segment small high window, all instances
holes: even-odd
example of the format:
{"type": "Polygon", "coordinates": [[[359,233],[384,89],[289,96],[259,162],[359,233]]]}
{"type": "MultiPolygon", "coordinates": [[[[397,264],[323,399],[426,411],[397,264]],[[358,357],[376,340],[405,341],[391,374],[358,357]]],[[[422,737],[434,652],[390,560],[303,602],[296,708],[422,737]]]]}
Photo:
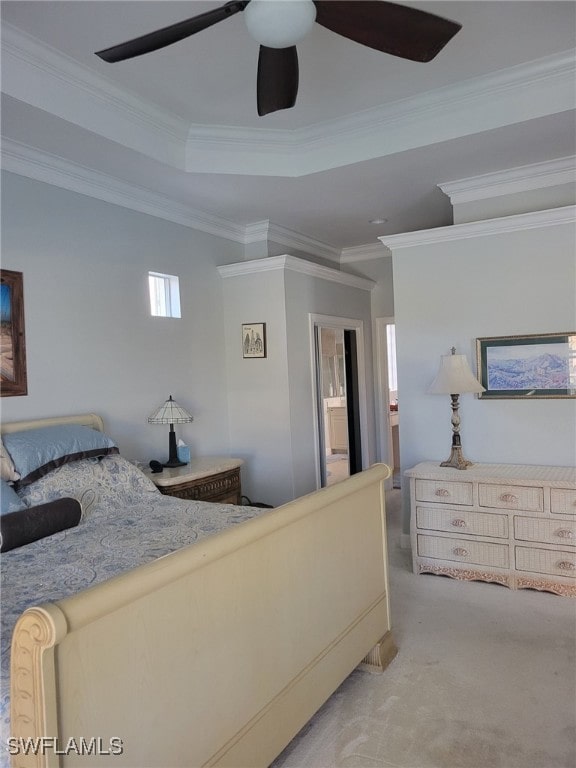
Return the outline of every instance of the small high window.
{"type": "Polygon", "coordinates": [[[179,278],[176,276],[154,272],[148,272],[149,281],[150,303],[151,313],[153,316],[181,318],[179,283],[179,278]]]}

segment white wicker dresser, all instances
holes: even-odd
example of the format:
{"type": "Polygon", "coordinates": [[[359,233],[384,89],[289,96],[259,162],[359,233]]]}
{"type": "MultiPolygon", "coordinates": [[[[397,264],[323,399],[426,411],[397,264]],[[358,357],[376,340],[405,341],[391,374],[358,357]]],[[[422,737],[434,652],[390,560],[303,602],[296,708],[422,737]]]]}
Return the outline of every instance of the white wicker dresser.
{"type": "Polygon", "coordinates": [[[440,462],[424,462],[407,471],[404,475],[410,478],[411,510],[411,541],[414,572],[440,574],[459,579],[497,582],[513,589],[532,588],[576,597],[576,468],[516,465],[476,464],[466,470],[439,467],[440,462]]]}

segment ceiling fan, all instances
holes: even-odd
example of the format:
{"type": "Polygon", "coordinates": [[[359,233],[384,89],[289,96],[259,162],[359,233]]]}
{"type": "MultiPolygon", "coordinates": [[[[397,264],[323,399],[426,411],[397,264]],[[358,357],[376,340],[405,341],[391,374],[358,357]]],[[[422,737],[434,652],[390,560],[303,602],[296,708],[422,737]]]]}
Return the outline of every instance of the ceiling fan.
{"type": "Polygon", "coordinates": [[[294,106],[298,89],[298,58],[295,44],[305,36],[315,22],[334,32],[361,44],[389,54],[419,62],[430,62],[460,29],[460,24],[414,8],[382,0],[232,0],[222,6],[150,33],[105,49],[96,53],[104,61],[113,63],[148,53],[180,41],[244,10],[248,31],[260,44],[257,78],[257,109],[260,116],[294,106]]]}

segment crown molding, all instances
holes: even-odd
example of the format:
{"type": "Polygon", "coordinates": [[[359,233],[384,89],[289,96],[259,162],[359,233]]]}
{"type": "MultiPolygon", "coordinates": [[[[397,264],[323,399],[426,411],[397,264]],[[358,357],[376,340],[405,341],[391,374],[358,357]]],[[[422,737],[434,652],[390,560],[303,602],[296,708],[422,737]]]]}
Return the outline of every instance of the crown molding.
{"type": "Polygon", "coordinates": [[[137,97],[133,92],[120,88],[104,76],[65,55],[10,24],[2,23],[1,31],[2,49],[2,91],[17,99],[169,165],[183,170],[189,126],[187,121],[137,97]]]}
{"type": "Polygon", "coordinates": [[[254,242],[271,241],[301,251],[337,262],[340,255],[339,250],[322,242],[265,220],[244,226],[190,207],[145,188],[118,180],[108,175],[63,159],[53,154],[42,151],[11,139],[3,138],[0,147],[1,166],[3,170],[101,200],[106,202],[160,218],[246,245],[254,242]]]}
{"type": "Polygon", "coordinates": [[[321,241],[273,223],[267,220],[247,224],[245,231],[245,244],[250,244],[258,242],[272,242],[287,248],[305,252],[312,255],[339,263],[340,250],[321,241]]]}
{"type": "Polygon", "coordinates": [[[504,195],[519,193],[576,182],[576,156],[569,156],[550,161],[521,166],[497,172],[485,174],[474,177],[438,184],[439,188],[449,197],[453,205],[481,200],[504,195]]]}
{"type": "Polygon", "coordinates": [[[375,287],[376,283],[369,279],[353,275],[328,267],[316,264],[300,258],[289,255],[281,255],[220,266],[218,270],[222,278],[226,278],[279,270],[283,271],[289,270],[309,276],[322,279],[349,287],[370,291],[375,287]]]}
{"type": "Polygon", "coordinates": [[[213,235],[244,244],[245,230],[243,226],[189,207],[145,188],[123,182],[112,177],[9,139],[3,139],[0,149],[3,170],[20,175],[139,212],[160,218],[213,235]]]}
{"type": "Polygon", "coordinates": [[[352,247],[348,247],[341,250],[340,259],[341,264],[352,263],[380,259],[387,256],[391,256],[390,252],[382,242],[376,243],[369,243],[362,245],[352,247]]]}
{"type": "Polygon", "coordinates": [[[341,118],[290,131],[222,126],[191,125],[187,144],[186,170],[192,171],[297,177],[375,158],[576,108],[576,63],[575,50],[560,53],[395,102],[341,118]]]}
{"type": "Polygon", "coordinates": [[[336,248],[316,239],[281,226],[271,223],[269,229],[268,240],[286,247],[306,252],[316,256],[334,261],[339,263],[340,253],[340,249],[336,248]]]}
{"type": "Polygon", "coordinates": [[[432,229],[379,237],[380,241],[393,252],[406,248],[467,239],[485,236],[565,224],[576,224],[576,206],[571,205],[558,208],[460,224],[432,229]]]}
{"type": "Polygon", "coordinates": [[[262,242],[268,240],[268,236],[270,225],[270,220],[261,220],[263,221],[254,222],[249,224],[245,227],[244,243],[245,245],[262,242]]]}
{"type": "Polygon", "coordinates": [[[576,66],[574,50],[567,51],[341,118],[294,130],[287,130],[189,124],[183,119],[137,97],[134,93],[116,86],[112,81],[9,24],[2,24],[2,88],[10,96],[174,167],[191,172],[297,177],[468,135],[527,120],[576,108],[576,66]]]}

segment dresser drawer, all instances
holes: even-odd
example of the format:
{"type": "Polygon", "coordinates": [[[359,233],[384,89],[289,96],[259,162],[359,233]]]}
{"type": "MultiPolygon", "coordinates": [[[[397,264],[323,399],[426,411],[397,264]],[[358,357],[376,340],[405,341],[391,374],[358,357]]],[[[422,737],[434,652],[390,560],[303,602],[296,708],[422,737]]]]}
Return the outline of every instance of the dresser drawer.
{"type": "Polygon", "coordinates": [[[556,550],[539,549],[534,547],[528,547],[516,546],[515,551],[515,560],[517,569],[523,571],[528,571],[536,573],[576,578],[576,552],[556,550]]]}
{"type": "Polygon", "coordinates": [[[444,504],[455,504],[472,506],[473,502],[473,484],[470,482],[461,482],[426,480],[416,479],[415,484],[416,501],[441,502],[444,504]]]}
{"type": "Polygon", "coordinates": [[[505,568],[509,567],[508,545],[477,541],[465,539],[455,539],[425,535],[417,535],[417,548],[419,556],[465,563],[505,568]]]}
{"type": "Polygon", "coordinates": [[[494,513],[473,512],[464,510],[460,511],[452,509],[417,507],[416,514],[417,529],[421,529],[487,536],[498,538],[508,538],[508,516],[494,513]]]}
{"type": "Polygon", "coordinates": [[[547,520],[538,518],[520,517],[515,517],[514,522],[515,538],[524,541],[532,541],[546,543],[568,545],[576,545],[576,522],[565,520],[547,520]]]}
{"type": "Polygon", "coordinates": [[[551,488],[551,513],[570,514],[576,514],[576,490],[568,489],[561,489],[551,488]]]}
{"type": "Polygon", "coordinates": [[[511,486],[496,484],[488,484],[480,483],[478,488],[479,500],[479,506],[491,508],[514,509],[529,511],[540,512],[544,511],[544,493],[542,487],[511,486]]]}

